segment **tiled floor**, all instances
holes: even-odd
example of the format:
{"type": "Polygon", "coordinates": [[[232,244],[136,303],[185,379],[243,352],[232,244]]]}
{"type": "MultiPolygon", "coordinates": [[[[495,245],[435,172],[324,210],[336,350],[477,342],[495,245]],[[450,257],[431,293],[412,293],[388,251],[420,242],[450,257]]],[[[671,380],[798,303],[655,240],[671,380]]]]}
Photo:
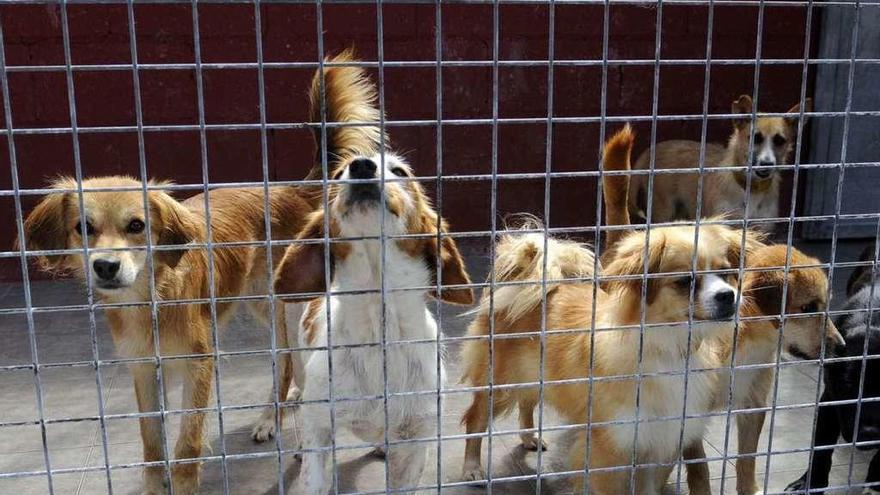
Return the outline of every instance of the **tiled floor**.
{"type": "MultiPolygon", "coordinates": [[[[132,382],[124,366],[102,366],[100,402],[95,371],[91,366],[47,368],[40,373],[45,419],[72,419],[47,425],[44,439],[38,425],[0,426],[0,494],[30,495],[50,492],[46,475],[7,477],[7,473],[25,473],[46,470],[44,446],[48,447],[48,461],[53,471],[52,482],[56,494],[88,495],[108,493],[138,494],[140,469],[123,467],[111,470],[109,484],[104,464],[117,465],[140,461],[141,451],[136,419],[97,420],[99,401],[107,415],[136,412],[132,382]],[[89,467],[87,473],[69,471],[89,467]]],[[[223,493],[225,477],[231,494],[278,494],[279,472],[286,488],[298,478],[299,462],[290,455],[276,457],[274,442],[258,445],[249,438],[250,427],[259,414],[257,410],[227,411],[223,416],[223,436],[216,415],[211,418],[208,440],[214,456],[267,452],[267,457],[227,460],[225,474],[219,461],[204,464],[202,493],[223,493]]],[[[34,314],[35,342],[40,364],[93,360],[89,314],[81,310],[34,314]]],[[[271,364],[267,356],[224,357],[220,365],[220,393],[224,405],[262,403],[271,387],[271,364]]],[[[34,374],[30,370],[0,371],[0,423],[29,422],[39,418],[34,374]]],[[[773,452],[809,447],[813,408],[780,411],[767,420],[761,446],[764,453],[771,437],[773,452]]],[[[340,492],[383,490],[384,464],[364,450],[338,450],[337,459],[340,492]]],[[[494,436],[491,455],[492,473],[494,478],[535,476],[538,454],[520,448],[516,434],[494,436]]],[[[0,315],[0,367],[33,362],[27,321],[23,315],[0,315]]],[[[777,404],[813,403],[816,399],[818,370],[813,364],[786,367],[780,375],[777,404]]],[[[459,482],[464,440],[445,440],[440,445],[440,463],[435,443],[422,482],[459,482]]],[[[550,446],[542,458],[542,493],[566,493],[569,489],[568,481],[551,473],[565,470],[565,453],[570,433],[552,432],[546,435],[550,446]]],[[[769,468],[768,489],[775,493],[801,474],[806,465],[807,453],[789,453],[758,457],[760,477],[769,468]]],[[[242,314],[220,335],[222,351],[268,348],[268,331],[242,314]]],[[[74,281],[35,282],[31,289],[35,306],[61,306],[83,303],[82,292],[74,281]]],[[[831,482],[846,485],[852,453],[852,482],[864,480],[869,453],[837,449],[831,482]]],[[[442,412],[441,431],[443,436],[463,433],[458,420],[469,398],[465,393],[449,393],[442,412]]],[[[721,458],[724,451],[735,452],[735,429],[726,442],[724,417],[714,420],[706,438],[708,455],[721,458]]],[[[715,492],[735,493],[733,462],[710,462],[715,492]]],[[[96,346],[102,360],[116,356],[101,312],[96,316],[96,346]]],[[[535,479],[493,482],[493,494],[535,493],[535,479]]],[[[18,284],[0,284],[0,308],[23,307],[22,287],[18,284]]],[[[445,308],[442,320],[446,335],[461,335],[467,319],[458,317],[459,308],[445,308]]],[[[482,494],[486,487],[459,486],[444,488],[443,493],[482,494]]],[[[296,432],[289,422],[281,443],[286,450],[294,447],[296,432]]],[[[483,276],[479,268],[486,266],[476,255],[468,258],[475,280],[483,276]]],[[[849,275],[841,270],[834,278],[836,301],[843,301],[839,289],[849,275]]],[[[851,259],[858,254],[858,245],[841,245],[841,259],[851,259]]],[[[449,354],[449,377],[457,377],[456,349],[453,345],[449,354]]],[[[495,431],[517,428],[513,417],[495,422],[495,431]]],[[[358,442],[348,433],[339,433],[337,446],[354,445],[358,442]]],[[[546,427],[559,425],[558,417],[548,411],[544,418],[546,427]]],[[[179,386],[170,394],[173,408],[179,403],[179,386]]],[[[826,259],[818,245],[804,247],[826,259]]],[[[175,420],[169,421],[168,431],[175,432],[175,420]]],[[[674,483],[669,486],[670,494],[677,491],[674,483]]],[[[457,387],[454,378],[447,387],[457,387]]]]}

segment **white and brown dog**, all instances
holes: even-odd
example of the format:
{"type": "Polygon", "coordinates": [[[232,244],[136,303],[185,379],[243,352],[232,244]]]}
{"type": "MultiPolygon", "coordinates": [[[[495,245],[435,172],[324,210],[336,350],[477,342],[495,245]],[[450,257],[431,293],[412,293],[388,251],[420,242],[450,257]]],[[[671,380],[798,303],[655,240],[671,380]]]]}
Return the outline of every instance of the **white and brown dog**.
{"type": "MultiPolygon", "coordinates": [[[[433,208],[405,161],[392,153],[350,154],[330,139],[336,157],[331,180],[355,181],[331,184],[328,209],[314,212],[298,238],[306,242],[290,245],[276,273],[275,289],[279,294],[316,293],[331,290],[331,295],[310,300],[300,320],[300,346],[313,349],[307,357],[301,414],[303,458],[299,493],[326,495],[328,485],[325,469],[332,437],[331,416],[338,426],[348,427],[357,437],[380,448],[387,458],[390,488],[416,488],[426,463],[427,443],[416,441],[435,435],[438,386],[443,380],[442,350],[438,346],[438,329],[425,296],[430,293],[449,303],[472,304],[473,298],[470,281],[454,240],[445,235],[438,241],[438,232],[447,233],[446,225],[433,208]],[[459,285],[435,293],[429,287],[459,285]],[[392,238],[380,241],[381,234],[392,238]],[[335,406],[324,402],[333,398],[335,406]]],[[[356,83],[364,88],[370,81],[361,77],[356,83]]],[[[349,142],[345,149],[355,149],[357,143],[349,142]]]]}
{"type": "MultiPolygon", "coordinates": [[[[708,170],[704,175],[701,217],[724,215],[733,218],[744,217],[745,188],[748,181],[746,171],[717,171],[718,168],[751,166],[748,218],[772,218],[778,216],[781,175],[776,166],[789,164],[797,138],[798,119],[801,112],[800,105],[795,105],[787,111],[792,116],[780,117],[757,116],[754,128],[749,117],[738,118],[733,121],[733,131],[726,146],[712,143],[705,143],[704,166],[708,170]]],[[[672,140],[657,143],[654,151],[655,171],[662,171],[654,176],[651,215],[651,222],[656,223],[695,219],[699,178],[698,173],[663,173],[662,170],[689,168],[698,169],[700,161],[701,142],[686,140],[672,140]]],[[[629,208],[632,217],[645,219],[647,212],[649,179],[647,175],[635,175],[632,179],[633,194],[630,198],[629,208]]],[[[732,103],[731,113],[751,115],[753,108],[752,99],[747,95],[742,95],[732,103]]],[[[650,166],[651,150],[645,150],[634,164],[636,169],[647,170],[650,166]]],[[[804,111],[809,112],[813,106],[809,97],[805,102],[804,111]]],[[[764,225],[763,229],[772,230],[772,226],[764,225]]]]}

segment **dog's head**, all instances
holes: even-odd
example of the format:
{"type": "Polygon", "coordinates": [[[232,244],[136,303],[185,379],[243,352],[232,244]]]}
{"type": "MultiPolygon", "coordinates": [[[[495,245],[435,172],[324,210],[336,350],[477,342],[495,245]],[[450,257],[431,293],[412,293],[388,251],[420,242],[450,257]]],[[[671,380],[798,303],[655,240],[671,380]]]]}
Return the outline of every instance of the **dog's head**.
{"type": "MultiPolygon", "coordinates": [[[[344,160],[334,172],[332,179],[356,181],[331,185],[329,211],[320,210],[312,214],[307,225],[298,237],[302,240],[321,240],[325,238],[325,225],[329,226],[329,238],[370,236],[377,237],[383,231],[386,236],[418,235],[419,237],[393,239],[386,244],[386,271],[393,269],[395,261],[387,247],[392,241],[400,254],[425,265],[430,275],[431,280],[425,280],[425,285],[462,285],[471,283],[454,239],[444,235],[438,243],[437,233],[447,234],[447,223],[438,216],[420,185],[414,179],[410,167],[398,156],[387,154],[383,157],[377,154],[373,156],[357,156],[344,160]],[[382,165],[386,182],[380,182],[382,165]],[[384,218],[384,229],[380,228],[384,218]]],[[[293,244],[288,249],[276,273],[276,291],[283,294],[326,291],[325,252],[323,242],[293,244]]],[[[379,240],[330,241],[330,280],[334,275],[333,270],[349,256],[355,243],[360,243],[375,271],[380,269],[379,252],[379,240]]],[[[473,304],[473,291],[469,288],[442,289],[439,297],[446,302],[460,304],[473,304]]]]}
{"type": "MultiPolygon", "coordinates": [[[[691,291],[693,285],[693,320],[705,323],[731,320],[737,310],[736,273],[698,273],[717,270],[731,270],[737,268],[743,252],[742,243],[743,231],[718,225],[700,225],[699,243],[695,245],[695,227],[682,225],[650,229],[646,259],[645,255],[646,232],[636,232],[625,237],[618,245],[616,256],[603,272],[607,276],[642,276],[647,265],[647,278],[645,318],[648,323],[678,323],[688,321],[691,303],[691,291]],[[695,279],[691,271],[698,272],[695,279]]],[[[629,323],[639,323],[643,279],[635,278],[612,282],[609,289],[620,291],[620,301],[626,307],[629,323]]],[[[747,231],[745,246],[747,250],[759,242],[757,236],[747,231]]]]}
{"type": "MultiPolygon", "coordinates": [[[[738,118],[733,121],[733,133],[728,144],[734,151],[736,165],[743,166],[750,165],[752,169],[752,181],[761,181],[769,179],[778,173],[774,166],[789,164],[797,136],[798,117],[801,111],[799,103],[786,111],[793,116],[779,117],[757,117],[753,127],[749,116],[738,118]],[[752,137],[751,155],[749,155],[749,143],[752,137]]],[[[738,114],[751,114],[753,110],[753,100],[747,95],[742,95],[732,103],[731,112],[738,114]]],[[[804,108],[805,113],[812,110],[812,99],[806,98],[804,108]]]]}
{"type": "MultiPolygon", "coordinates": [[[[863,357],[867,338],[867,359],[828,363],[824,366],[824,383],[831,400],[854,400],[859,398],[862,368],[864,366],[865,377],[861,395],[863,400],[880,398],[880,382],[873,378],[880,374],[880,360],[873,358],[880,355],[880,329],[870,327],[847,336],[845,349],[840,355],[848,357],[863,357]]],[[[843,438],[848,442],[853,442],[853,432],[856,432],[858,442],[880,441],[880,401],[869,401],[862,402],[859,412],[858,429],[855,428],[857,408],[856,403],[837,406],[836,408],[843,438]]],[[[859,446],[860,449],[877,449],[878,445],[859,446]]]]}
{"type": "MultiPolygon", "coordinates": [[[[203,229],[197,218],[166,193],[159,191],[148,191],[148,205],[144,204],[141,190],[121,191],[88,191],[94,189],[121,187],[142,188],[142,182],[126,177],[102,177],[84,180],[82,185],[84,213],[80,214],[78,193],[69,191],[49,194],[29,214],[24,225],[26,249],[39,251],[83,248],[86,238],[89,249],[88,260],[83,260],[83,253],[37,256],[39,267],[48,273],[71,272],[85,281],[87,268],[98,294],[109,295],[131,287],[147,272],[147,234],[153,245],[180,245],[201,239],[203,229]],[[146,230],[147,214],[149,216],[151,231],[146,230]]],[[[154,259],[163,265],[176,266],[184,252],[157,250],[154,259]]],[[[70,178],[61,178],[52,184],[52,189],[77,190],[76,181],[70,178]]]]}
{"type": "MultiPolygon", "coordinates": [[[[831,320],[825,317],[828,299],[828,280],[817,259],[808,256],[796,249],[781,245],[763,246],[748,255],[746,265],[749,270],[744,276],[743,291],[760,314],[767,316],[786,314],[786,321],[783,334],[784,349],[794,356],[806,359],[815,359],[819,357],[824,339],[828,352],[843,343],[843,338],[831,320]],[[791,250],[789,270],[786,277],[785,268],[788,248],[791,250]],[[785,289],[785,300],[783,305],[783,293],[785,289]]],[[[777,318],[771,322],[778,329],[781,323],[777,318]]]]}

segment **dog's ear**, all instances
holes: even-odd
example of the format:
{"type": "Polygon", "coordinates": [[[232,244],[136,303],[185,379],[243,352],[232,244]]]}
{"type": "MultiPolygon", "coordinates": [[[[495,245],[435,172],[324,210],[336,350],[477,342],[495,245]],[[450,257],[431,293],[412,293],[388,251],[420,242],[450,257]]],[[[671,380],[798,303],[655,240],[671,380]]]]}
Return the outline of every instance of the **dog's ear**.
{"type": "MultiPolygon", "coordinates": [[[[751,114],[753,109],[753,103],[751,97],[748,95],[743,94],[731,104],[731,113],[738,114],[751,114]]],[[[737,117],[732,121],[735,128],[740,129],[746,128],[749,124],[751,120],[750,115],[737,117]]]]}
{"type": "MultiPolygon", "coordinates": [[[[158,245],[183,245],[193,242],[205,241],[204,232],[206,228],[203,224],[205,220],[199,218],[165,192],[159,191],[151,191],[149,196],[150,206],[150,212],[154,222],[158,220],[159,225],[156,225],[158,238],[158,245]]],[[[154,252],[157,260],[166,265],[173,268],[178,265],[182,257],[188,250],[184,248],[172,250],[158,250],[154,252]]]]}
{"type": "MultiPolygon", "coordinates": [[[[471,280],[465,268],[462,257],[453,238],[442,235],[439,245],[436,238],[429,239],[425,244],[425,257],[432,274],[432,285],[442,284],[439,293],[435,290],[430,294],[447,303],[465,305],[474,304],[474,294],[471,288],[442,289],[442,285],[471,285],[471,280]],[[440,273],[438,278],[437,269],[439,263],[440,273]]],[[[441,220],[441,234],[445,234],[447,230],[445,222],[441,220]]]]}
{"type": "Polygon", "coordinates": [[[738,268],[743,257],[752,253],[764,246],[763,242],[765,235],[756,231],[749,229],[743,230],[731,228],[726,226],[719,226],[718,232],[722,239],[722,241],[727,243],[727,258],[732,268],[738,268]]]}
{"type": "MultiPolygon", "coordinates": [[[[67,197],[67,193],[51,193],[43,198],[41,202],[33,209],[24,222],[24,244],[27,250],[53,250],[64,249],[68,247],[68,233],[65,226],[67,197]]],[[[59,255],[55,256],[37,256],[38,268],[49,273],[61,271],[68,261],[69,255],[59,255]]],[[[63,178],[51,185],[55,189],[74,189],[76,185],[73,179],[63,178]]],[[[15,243],[16,247],[20,247],[23,240],[17,239],[15,243]]]]}
{"type": "MultiPolygon", "coordinates": [[[[643,232],[626,237],[621,244],[616,258],[603,270],[604,275],[619,277],[628,276],[632,277],[645,275],[645,236],[643,232]]],[[[666,242],[665,237],[658,233],[651,236],[650,243],[647,252],[647,274],[660,274],[666,242]]],[[[609,286],[612,290],[616,288],[630,293],[626,299],[630,301],[640,301],[643,278],[629,278],[609,281],[609,286]]],[[[649,278],[646,293],[646,304],[653,303],[662,284],[662,278],[649,278]]]]}
{"type": "MultiPolygon", "coordinates": [[[[801,111],[799,102],[789,109],[786,113],[793,115],[787,116],[785,118],[787,125],[793,128],[796,133],[799,118],[801,111]]],[[[811,98],[805,98],[804,103],[803,112],[811,112],[813,108],[813,103],[811,98]]],[[[808,117],[804,116],[805,124],[808,117]]]]}
{"type": "MultiPolygon", "coordinates": [[[[274,279],[274,291],[279,294],[294,294],[323,292],[327,291],[325,264],[325,242],[298,242],[288,247],[275,272],[274,279]]],[[[306,224],[297,236],[296,241],[321,241],[325,238],[324,231],[325,217],[323,209],[311,213],[306,224]]],[[[332,277],[336,257],[340,248],[348,245],[331,244],[329,252],[330,277],[332,277]]],[[[336,237],[333,233],[336,229],[331,225],[331,238],[336,237]]]]}
{"type": "MultiPolygon", "coordinates": [[[[762,315],[767,316],[778,316],[783,309],[782,300],[783,288],[785,284],[784,273],[782,269],[774,269],[762,271],[749,271],[744,275],[743,292],[748,296],[749,300],[755,304],[762,315]]],[[[773,321],[774,326],[778,327],[778,321],[773,321]]]]}

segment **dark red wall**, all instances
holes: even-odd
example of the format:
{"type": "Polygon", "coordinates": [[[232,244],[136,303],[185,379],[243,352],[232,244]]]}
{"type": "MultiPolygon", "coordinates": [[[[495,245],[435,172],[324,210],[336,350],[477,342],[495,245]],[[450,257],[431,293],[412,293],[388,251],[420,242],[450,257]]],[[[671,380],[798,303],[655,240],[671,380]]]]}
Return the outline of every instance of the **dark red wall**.
{"type": "MultiPolygon", "coordinates": [[[[60,6],[8,5],[0,8],[8,66],[64,64],[60,6]]],[[[68,7],[73,64],[127,64],[131,62],[126,5],[72,5],[68,7]]],[[[194,63],[192,8],[187,5],[135,5],[139,63],[194,63]]],[[[78,127],[135,125],[135,109],[131,70],[74,72],[78,127]]],[[[65,127],[70,125],[66,77],[62,70],[8,74],[15,128],[65,127]]],[[[202,58],[204,62],[256,62],[256,41],[253,5],[199,5],[202,58]]],[[[262,38],[265,62],[315,62],[318,55],[315,5],[262,5],[262,38]]],[[[142,70],[140,80],[145,124],[198,124],[195,71],[188,70],[142,70]]],[[[258,73],[249,69],[211,69],[204,72],[205,113],[208,124],[259,123],[258,73]]],[[[383,7],[384,60],[435,60],[435,5],[388,5],[383,7]]],[[[446,5],[442,6],[443,60],[488,60],[492,59],[493,9],[491,5],[446,5]]],[[[263,180],[259,130],[213,130],[206,133],[211,182],[263,180]]],[[[548,58],[548,7],[544,5],[503,5],[500,9],[500,59],[505,60],[540,60],[548,58]]],[[[201,155],[197,131],[145,133],[148,175],[183,183],[201,183],[201,155]]],[[[328,4],[323,6],[324,49],[330,54],[354,43],[362,59],[377,61],[377,13],[374,4],[328,4]]],[[[49,177],[74,172],[71,133],[15,136],[21,187],[41,188],[49,177]]],[[[389,119],[436,119],[435,68],[385,68],[385,101],[389,119]]],[[[443,119],[490,118],[492,114],[492,67],[447,67],[443,69],[443,119]]],[[[602,59],[602,5],[556,6],[555,59],[602,59]]],[[[657,9],[616,4],[612,7],[608,52],[611,59],[654,59],[657,9]]],[[[501,68],[499,72],[499,117],[547,117],[547,66],[501,68]]],[[[661,58],[694,59],[705,58],[708,11],[706,6],[665,5],[663,11],[661,58]]],[[[448,176],[491,172],[491,125],[443,126],[443,175],[448,176]]],[[[79,134],[84,175],[139,174],[136,132],[79,134]]],[[[543,172],[546,149],[546,124],[503,124],[498,128],[498,172],[543,172]]],[[[754,58],[756,50],[758,7],[715,6],[712,43],[714,59],[754,58]]],[[[599,116],[601,67],[555,67],[554,115],[560,117],[599,116]]],[[[277,68],[264,71],[268,122],[303,122],[307,120],[306,89],[313,69],[277,68]]],[[[651,114],[653,87],[653,66],[611,65],[608,75],[607,110],[611,116],[651,114]]],[[[456,231],[485,230],[491,221],[490,182],[444,182],[443,212],[456,231]]],[[[552,162],[554,171],[597,170],[600,125],[560,123],[553,127],[552,162]]],[[[702,112],[704,65],[663,66],[660,75],[659,114],[694,114],[702,112]]],[[[763,58],[802,58],[804,53],[805,7],[765,7],[763,58]]],[[[595,224],[595,179],[553,179],[549,225],[556,227],[595,224]]],[[[302,178],[313,155],[310,135],[304,130],[269,130],[268,161],[272,179],[302,178]]],[[[763,109],[782,112],[797,101],[801,85],[801,65],[762,65],[759,91],[763,109]]],[[[711,72],[710,113],[727,113],[735,96],[753,91],[754,66],[714,65],[711,72]]],[[[436,125],[391,129],[395,149],[404,151],[421,176],[435,174],[436,125]]],[[[544,180],[499,182],[497,216],[524,211],[542,214],[544,206],[544,180]]],[[[0,250],[12,249],[15,231],[12,199],[4,196],[0,200],[0,250]]],[[[658,123],[658,138],[699,138],[700,121],[673,121],[658,123]]],[[[14,279],[21,273],[17,260],[0,260],[0,278],[14,279]]],[[[710,140],[723,140],[730,129],[727,122],[710,123],[710,140]]],[[[650,123],[636,124],[640,152],[650,137],[650,123]]],[[[0,138],[0,161],[8,163],[7,140],[0,138]]],[[[9,169],[4,166],[0,188],[11,189],[9,169]]],[[[27,197],[26,210],[35,202],[27,197]]]]}

